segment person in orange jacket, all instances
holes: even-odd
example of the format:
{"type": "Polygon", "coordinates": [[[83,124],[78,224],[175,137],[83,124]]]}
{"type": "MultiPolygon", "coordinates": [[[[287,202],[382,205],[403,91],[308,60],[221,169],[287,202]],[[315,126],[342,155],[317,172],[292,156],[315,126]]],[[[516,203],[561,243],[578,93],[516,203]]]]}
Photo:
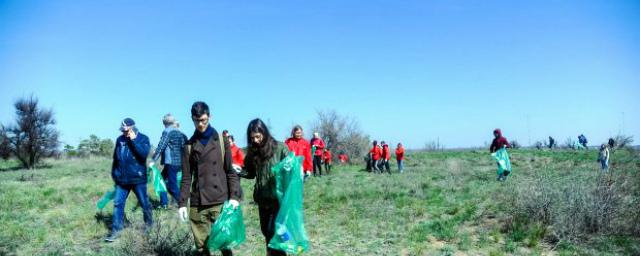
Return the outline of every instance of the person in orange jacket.
{"type": "Polygon", "coordinates": [[[371,166],[374,173],[380,171],[379,166],[382,153],[381,149],[378,147],[378,143],[375,139],[373,142],[373,146],[369,152],[370,156],[371,166]]]}
{"type": "Polygon", "coordinates": [[[326,173],[327,175],[330,174],[331,165],[332,161],[332,156],[330,150],[325,148],[323,155],[324,164],[326,173]]]}
{"type": "Polygon", "coordinates": [[[395,152],[398,168],[400,173],[403,173],[404,165],[404,149],[402,144],[398,142],[397,147],[395,152]]]}
{"type": "Polygon", "coordinates": [[[293,152],[297,156],[302,156],[303,158],[302,168],[305,179],[310,176],[313,166],[311,152],[311,145],[307,140],[303,138],[303,128],[299,125],[295,125],[291,131],[291,137],[285,140],[285,143],[290,151],[293,152]]]}
{"type": "Polygon", "coordinates": [[[390,150],[388,144],[383,141],[381,142],[382,146],[382,162],[381,166],[385,168],[388,173],[391,174],[389,162],[390,158],[390,150]]]}
{"type": "Polygon", "coordinates": [[[235,144],[235,140],[233,135],[227,135],[227,137],[230,143],[232,155],[232,163],[233,168],[236,172],[240,173],[241,171],[244,167],[244,154],[242,150],[235,144]]]}

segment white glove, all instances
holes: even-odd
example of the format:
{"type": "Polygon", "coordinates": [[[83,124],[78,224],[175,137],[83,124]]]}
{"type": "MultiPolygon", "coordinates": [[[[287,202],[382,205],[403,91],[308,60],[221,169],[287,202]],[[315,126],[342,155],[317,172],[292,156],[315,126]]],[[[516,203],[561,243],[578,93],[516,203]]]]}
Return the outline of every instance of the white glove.
{"type": "Polygon", "coordinates": [[[234,164],[232,164],[232,166],[233,170],[237,173],[241,173],[242,171],[242,167],[238,165],[234,164]]]}
{"type": "Polygon", "coordinates": [[[148,167],[151,168],[153,167],[155,163],[152,161],[153,162],[149,162],[148,167]]]}
{"type": "Polygon", "coordinates": [[[239,202],[237,200],[231,199],[230,198],[229,202],[233,207],[233,209],[235,209],[239,206],[239,202]]]}
{"type": "Polygon", "coordinates": [[[180,219],[182,222],[186,222],[188,218],[188,212],[186,207],[180,207],[178,210],[178,214],[180,219]]]}

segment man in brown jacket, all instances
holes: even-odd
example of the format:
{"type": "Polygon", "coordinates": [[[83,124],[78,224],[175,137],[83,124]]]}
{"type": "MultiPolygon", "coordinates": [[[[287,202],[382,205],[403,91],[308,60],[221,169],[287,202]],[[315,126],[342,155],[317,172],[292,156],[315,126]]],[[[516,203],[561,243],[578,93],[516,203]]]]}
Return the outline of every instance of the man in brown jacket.
{"type": "MultiPolygon", "coordinates": [[[[228,200],[235,207],[239,206],[240,194],[240,184],[238,176],[232,167],[232,160],[230,144],[226,138],[220,134],[209,124],[210,118],[209,108],[205,102],[195,102],[191,109],[192,119],[196,129],[192,137],[187,141],[182,158],[182,166],[183,172],[178,212],[182,222],[189,218],[195,242],[198,252],[202,254],[210,254],[205,244],[210,232],[211,226],[219,215],[222,209],[224,202],[228,200]]],[[[231,250],[222,250],[222,255],[232,255],[231,250]]]]}

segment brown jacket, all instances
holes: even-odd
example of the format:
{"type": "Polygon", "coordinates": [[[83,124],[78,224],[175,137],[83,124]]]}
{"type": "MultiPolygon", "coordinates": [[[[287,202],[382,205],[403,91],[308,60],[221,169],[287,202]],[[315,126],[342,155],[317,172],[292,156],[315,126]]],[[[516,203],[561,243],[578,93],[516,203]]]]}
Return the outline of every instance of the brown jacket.
{"type": "Polygon", "coordinates": [[[232,161],[231,150],[228,139],[224,138],[224,160],[220,148],[220,140],[222,136],[214,129],[213,134],[206,145],[202,144],[195,134],[187,141],[182,157],[182,171],[183,171],[179,204],[180,207],[186,207],[190,199],[190,206],[204,206],[221,204],[230,199],[234,199],[240,201],[240,183],[239,178],[232,167],[232,161]]]}

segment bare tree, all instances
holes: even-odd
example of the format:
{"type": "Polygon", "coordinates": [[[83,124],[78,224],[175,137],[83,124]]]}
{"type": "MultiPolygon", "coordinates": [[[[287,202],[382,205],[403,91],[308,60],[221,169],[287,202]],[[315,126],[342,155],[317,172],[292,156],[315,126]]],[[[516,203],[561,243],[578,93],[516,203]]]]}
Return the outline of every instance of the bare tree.
{"type": "Polygon", "coordinates": [[[325,142],[328,149],[337,154],[332,154],[336,156],[341,153],[344,153],[348,155],[349,159],[360,158],[359,156],[364,156],[369,142],[369,136],[363,133],[359,125],[358,121],[352,118],[341,116],[334,110],[328,111],[317,111],[318,118],[312,125],[313,132],[318,132],[325,142]]]}
{"type": "Polygon", "coordinates": [[[32,96],[28,98],[24,98],[17,100],[14,104],[16,111],[16,124],[2,126],[1,139],[3,143],[7,142],[6,149],[11,155],[16,157],[22,164],[24,168],[32,169],[42,158],[54,156],[57,150],[59,143],[58,139],[59,133],[54,127],[56,123],[52,109],[40,109],[38,105],[38,99],[32,96]]]}

